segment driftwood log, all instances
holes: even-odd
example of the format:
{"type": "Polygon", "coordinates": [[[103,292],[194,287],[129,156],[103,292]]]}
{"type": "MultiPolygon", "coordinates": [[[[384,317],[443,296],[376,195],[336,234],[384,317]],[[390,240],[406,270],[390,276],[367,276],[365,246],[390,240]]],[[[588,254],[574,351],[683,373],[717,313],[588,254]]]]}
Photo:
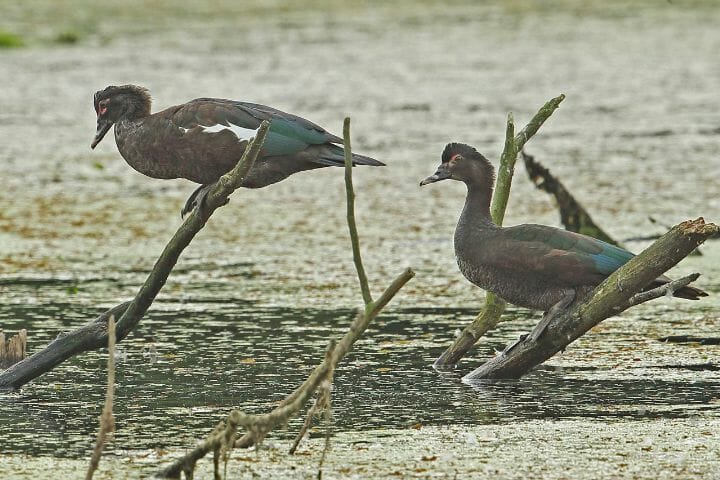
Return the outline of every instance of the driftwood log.
{"type": "MultiPolygon", "coordinates": [[[[491,202],[491,215],[493,222],[497,225],[502,225],[507,204],[516,160],[518,153],[526,143],[532,137],[559,106],[566,96],[561,95],[549,101],[540,109],[526,126],[515,136],[512,113],[508,116],[504,149],[501,155],[496,184],[491,202]]],[[[465,328],[455,340],[434,363],[435,368],[440,369],[453,368],[478,341],[485,334],[496,327],[505,309],[505,301],[488,291],[484,306],[472,323],[465,328]]]]}
{"type": "Polygon", "coordinates": [[[138,324],[165,283],[180,255],[205,224],[214,211],[228,202],[228,196],[239,187],[247,172],[251,169],[263,143],[269,126],[269,122],[263,122],[258,130],[255,138],[251,140],[242,158],[233,170],[224,175],[215,183],[206,196],[202,213],[196,208],[186,219],[174,235],[161,254],[148,277],[133,300],[118,305],[105,312],[89,323],[69,333],[62,333],[46,347],[8,369],[0,374],[0,390],[14,390],[54,368],[66,360],[80,353],[107,347],[108,343],[108,319],[112,316],[118,320],[116,326],[116,337],[118,342],[125,338],[138,324]]]}
{"type": "Polygon", "coordinates": [[[529,337],[521,341],[507,353],[498,355],[464,377],[463,381],[470,383],[489,379],[518,378],[560,351],[600,322],[633,306],[665,295],[690,283],[698,278],[699,274],[694,274],[649,291],[641,292],[653,280],[675,265],[708,238],[720,231],[718,226],[699,218],[678,224],[649,247],[612,274],[588,295],[578,299],[563,312],[550,322],[544,334],[533,342],[529,337]]]}

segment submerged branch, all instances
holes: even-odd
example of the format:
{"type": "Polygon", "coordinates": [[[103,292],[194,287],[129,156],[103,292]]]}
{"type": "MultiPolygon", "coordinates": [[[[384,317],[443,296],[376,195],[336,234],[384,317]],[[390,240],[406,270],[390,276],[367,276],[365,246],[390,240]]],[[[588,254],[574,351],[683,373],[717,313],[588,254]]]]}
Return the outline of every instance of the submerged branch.
{"type": "MultiPolygon", "coordinates": [[[[498,226],[502,225],[506,208],[508,201],[517,154],[559,106],[566,96],[562,94],[547,102],[533,117],[527,125],[515,136],[514,129],[514,122],[512,114],[508,116],[504,149],[501,155],[496,184],[493,195],[491,207],[491,214],[493,222],[498,226]]],[[[434,363],[434,367],[440,369],[455,366],[486,332],[495,328],[499,322],[505,307],[505,301],[491,292],[486,292],[485,305],[470,325],[466,327],[456,339],[434,363]]]]}
{"type": "Polygon", "coordinates": [[[665,295],[667,291],[688,284],[698,276],[692,275],[646,292],[638,293],[655,279],[675,265],[706,239],[720,231],[718,226],[700,219],[687,221],[676,226],[645,250],[617,270],[587,296],[578,299],[549,323],[544,334],[534,341],[528,337],[505,354],[498,355],[464,377],[463,381],[472,382],[487,379],[518,378],[566,347],[601,321],[640,303],[665,295]]]}
{"type": "Polygon", "coordinates": [[[110,316],[117,318],[117,342],[123,340],[140,321],[165,283],[180,255],[196,235],[204,226],[208,218],[220,207],[227,203],[229,195],[241,185],[243,179],[252,167],[259,153],[270,125],[266,121],[261,124],[254,139],[250,142],[238,164],[232,170],[221,177],[212,187],[205,198],[202,214],[197,207],[179,228],[164,249],[146,280],[133,300],[116,306],[105,312],[89,323],[71,332],[62,334],[43,349],[0,374],[0,389],[16,389],[60,364],[66,360],[80,353],[105,347],[108,343],[107,321],[110,316]]]}

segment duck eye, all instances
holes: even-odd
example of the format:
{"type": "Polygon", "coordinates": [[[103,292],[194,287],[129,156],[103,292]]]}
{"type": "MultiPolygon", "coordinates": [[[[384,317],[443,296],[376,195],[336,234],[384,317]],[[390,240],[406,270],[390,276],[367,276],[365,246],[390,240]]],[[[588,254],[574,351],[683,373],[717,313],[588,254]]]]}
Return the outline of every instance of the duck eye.
{"type": "Polygon", "coordinates": [[[108,104],[102,103],[100,105],[99,103],[98,115],[104,115],[107,111],[108,108],[107,105],[108,104]]]}

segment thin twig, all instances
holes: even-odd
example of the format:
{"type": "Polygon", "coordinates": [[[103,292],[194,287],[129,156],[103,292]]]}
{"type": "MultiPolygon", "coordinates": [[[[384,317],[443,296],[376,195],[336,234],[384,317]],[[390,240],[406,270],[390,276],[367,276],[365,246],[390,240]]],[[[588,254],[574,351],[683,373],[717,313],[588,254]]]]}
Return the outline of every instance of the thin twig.
{"type": "Polygon", "coordinates": [[[372,303],[372,298],[367,278],[361,257],[359,242],[359,236],[357,231],[354,208],[354,201],[355,197],[352,178],[352,155],[350,139],[350,117],[345,117],[343,129],[344,145],[345,177],[347,212],[347,220],[351,241],[353,254],[353,258],[359,281],[363,299],[366,307],[372,303]]]}
{"type": "Polygon", "coordinates": [[[104,407],[100,419],[100,425],[95,447],[91,457],[90,464],[86,476],[86,480],[91,480],[98,467],[108,434],[114,431],[113,403],[115,376],[115,341],[116,341],[114,316],[111,316],[108,321],[108,355],[107,370],[108,368],[106,395],[104,407]]]}
{"type": "Polygon", "coordinates": [[[701,274],[698,273],[694,273],[672,281],[649,290],[643,291],[634,295],[628,301],[622,308],[623,310],[660,297],[671,296],[676,291],[684,287],[697,280],[701,274]]]}
{"type": "Polygon", "coordinates": [[[332,353],[336,347],[333,341],[326,352],[325,361],[323,362],[330,366],[326,371],[325,378],[319,383],[319,391],[315,402],[308,412],[304,423],[297,435],[289,451],[290,454],[294,454],[300,442],[307,432],[312,422],[313,417],[316,413],[321,412],[329,405],[330,392],[333,380],[334,372],[332,361],[332,353]]]}
{"type": "Polygon", "coordinates": [[[324,463],[331,446],[331,436],[333,428],[332,399],[331,394],[332,384],[329,384],[324,390],[323,394],[326,399],[326,404],[324,408],[325,416],[326,433],[324,447],[319,461],[317,479],[322,480],[322,475],[324,463]]]}

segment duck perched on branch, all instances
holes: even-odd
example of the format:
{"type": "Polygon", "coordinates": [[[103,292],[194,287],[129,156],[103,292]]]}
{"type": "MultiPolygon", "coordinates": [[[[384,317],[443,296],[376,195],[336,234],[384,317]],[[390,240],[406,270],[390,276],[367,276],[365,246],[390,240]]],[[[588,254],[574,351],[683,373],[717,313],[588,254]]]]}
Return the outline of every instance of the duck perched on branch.
{"type": "MultiPolygon", "coordinates": [[[[306,119],[263,105],[216,98],[201,98],[151,114],[151,98],[147,89],[134,85],[109,86],[95,93],[94,105],[97,116],[97,131],[90,148],[94,149],[114,124],[117,148],[129,165],[139,172],[150,177],[164,179],[183,178],[202,184],[189,198],[182,211],[183,216],[201,203],[207,187],[235,166],[241,157],[248,143],[264,120],[270,121],[271,125],[259,157],[242,184],[245,188],[261,188],[280,181],[297,172],[330,166],[344,166],[343,140],[306,119]]],[[[353,154],[353,165],[383,166],[382,162],[366,156],[353,154]]]]}
{"type": "MultiPolygon", "coordinates": [[[[454,234],[455,255],[461,272],[472,283],[497,295],[512,304],[535,310],[541,310],[546,313],[530,335],[535,340],[541,335],[552,318],[570,305],[577,296],[589,293],[612,273],[634,256],[631,252],[588,236],[544,225],[527,224],[504,228],[494,224],[491,219],[490,206],[495,176],[493,165],[471,146],[459,143],[450,143],[444,149],[440,166],[435,173],[421,182],[420,186],[448,179],[462,181],[467,185],[468,194],[454,234]]],[[[708,294],[688,285],[672,293],[676,297],[695,300],[708,294]]],[[[661,276],[654,281],[650,288],[671,282],[667,276],[661,276]]]]}

